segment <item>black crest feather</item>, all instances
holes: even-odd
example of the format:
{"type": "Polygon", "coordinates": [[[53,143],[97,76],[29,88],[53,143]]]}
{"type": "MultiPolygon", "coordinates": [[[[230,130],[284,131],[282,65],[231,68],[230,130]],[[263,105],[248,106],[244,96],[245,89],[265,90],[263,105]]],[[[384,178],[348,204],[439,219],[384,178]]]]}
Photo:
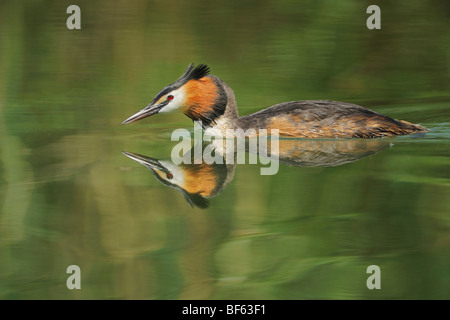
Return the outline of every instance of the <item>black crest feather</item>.
{"type": "Polygon", "coordinates": [[[209,206],[210,205],[209,200],[202,196],[198,193],[193,194],[193,193],[184,192],[183,195],[189,204],[193,207],[195,206],[201,209],[207,209],[209,206]]]}
{"type": "Polygon", "coordinates": [[[194,68],[194,64],[192,62],[187,68],[183,75],[180,77],[178,81],[180,81],[184,83],[190,80],[197,80],[202,78],[208,75],[210,71],[210,67],[205,64],[200,64],[194,68]]]}
{"type": "Polygon", "coordinates": [[[171,84],[162,89],[155,97],[151,103],[152,104],[159,100],[163,96],[176,89],[180,87],[190,80],[198,80],[208,75],[210,71],[210,67],[205,64],[200,64],[194,68],[194,63],[191,63],[181,77],[171,84]]]}

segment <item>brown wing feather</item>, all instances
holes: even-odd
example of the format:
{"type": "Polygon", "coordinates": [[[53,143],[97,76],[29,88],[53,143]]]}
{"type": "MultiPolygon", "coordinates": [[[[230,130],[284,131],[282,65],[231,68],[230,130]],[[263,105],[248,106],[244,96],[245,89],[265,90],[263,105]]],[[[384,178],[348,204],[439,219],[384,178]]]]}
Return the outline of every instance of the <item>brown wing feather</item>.
{"type": "Polygon", "coordinates": [[[274,129],[278,129],[281,136],[304,138],[373,138],[396,135],[402,135],[428,131],[425,127],[400,120],[396,120],[361,106],[342,102],[322,100],[309,100],[281,103],[247,116],[239,118],[239,126],[244,129],[253,128],[257,129],[261,128],[274,129]]]}

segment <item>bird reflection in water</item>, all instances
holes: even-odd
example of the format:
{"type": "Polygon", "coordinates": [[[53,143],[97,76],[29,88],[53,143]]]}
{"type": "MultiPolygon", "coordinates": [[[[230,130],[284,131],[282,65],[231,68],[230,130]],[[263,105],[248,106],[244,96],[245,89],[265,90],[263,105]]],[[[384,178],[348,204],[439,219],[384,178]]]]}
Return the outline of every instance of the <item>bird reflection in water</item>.
{"type": "Polygon", "coordinates": [[[236,165],[218,164],[207,164],[203,161],[199,164],[182,164],[177,165],[169,160],[160,160],[139,154],[127,152],[122,152],[123,154],[148,168],[154,175],[158,181],[167,186],[175,189],[182,194],[188,203],[193,207],[195,206],[204,209],[210,206],[208,198],[216,197],[233,178],[236,165]]]}
{"type": "MultiPolygon", "coordinates": [[[[221,163],[208,164],[202,159],[201,163],[192,159],[191,164],[175,164],[169,160],[160,160],[136,153],[122,152],[127,157],[147,167],[161,183],[180,192],[191,206],[205,209],[209,207],[209,199],[218,196],[233,179],[236,166],[236,161],[232,164],[225,163],[221,163]]],[[[281,139],[279,143],[278,157],[281,164],[300,167],[334,167],[354,162],[383,150],[391,144],[388,140],[366,140],[360,139],[338,140],[307,140],[281,139]]]]}

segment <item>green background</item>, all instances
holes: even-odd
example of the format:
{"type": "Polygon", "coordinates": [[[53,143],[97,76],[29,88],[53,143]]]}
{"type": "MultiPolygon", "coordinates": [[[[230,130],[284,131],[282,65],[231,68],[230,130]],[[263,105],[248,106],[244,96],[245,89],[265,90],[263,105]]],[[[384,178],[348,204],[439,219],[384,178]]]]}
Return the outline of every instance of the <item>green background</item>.
{"type": "Polygon", "coordinates": [[[446,1],[286,1],[1,1],[0,5],[0,299],[450,299],[449,113],[450,109],[450,3],[446,1]],[[328,168],[281,166],[277,176],[261,176],[257,165],[238,165],[234,178],[206,211],[190,207],[179,193],[160,184],[148,170],[122,155],[120,151],[136,152],[160,159],[169,159],[174,142],[169,141],[173,128],[192,128],[191,120],[180,114],[158,115],[127,126],[119,126],[122,121],[148,104],[162,87],[176,80],[190,62],[210,64],[212,72],[234,88],[241,116],[283,101],[314,99],[340,100],[360,104],[393,117],[425,125],[432,130],[427,136],[391,138],[392,147],[350,164],[328,168]],[[81,266],[82,290],[68,290],[66,268],[73,264],[81,266]],[[66,29],[67,7],[73,3],[81,7],[81,30],[66,29]],[[381,30],[368,30],[366,8],[373,3],[381,7],[381,30]],[[368,290],[366,268],[374,264],[381,267],[381,290],[368,290]]]}

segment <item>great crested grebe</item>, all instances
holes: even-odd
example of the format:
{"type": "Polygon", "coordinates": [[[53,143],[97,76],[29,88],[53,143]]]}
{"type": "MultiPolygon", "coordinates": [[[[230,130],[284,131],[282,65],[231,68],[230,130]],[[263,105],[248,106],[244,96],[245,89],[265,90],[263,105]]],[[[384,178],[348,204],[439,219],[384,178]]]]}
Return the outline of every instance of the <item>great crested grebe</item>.
{"type": "Polygon", "coordinates": [[[191,63],[180,78],[160,91],[148,106],[125,120],[122,124],[130,123],[158,113],[179,110],[194,121],[199,120],[204,128],[211,128],[217,130],[223,135],[227,135],[227,129],[242,129],[246,131],[250,129],[268,129],[266,130],[278,129],[280,136],[285,137],[313,139],[336,138],[373,138],[427,132],[428,128],[402,120],[396,120],[358,105],[338,101],[318,100],[292,101],[274,105],[258,112],[245,116],[239,117],[236,101],[233,91],[224,81],[213,75],[209,75],[210,70],[207,65],[201,64],[195,67],[191,63]]]}

